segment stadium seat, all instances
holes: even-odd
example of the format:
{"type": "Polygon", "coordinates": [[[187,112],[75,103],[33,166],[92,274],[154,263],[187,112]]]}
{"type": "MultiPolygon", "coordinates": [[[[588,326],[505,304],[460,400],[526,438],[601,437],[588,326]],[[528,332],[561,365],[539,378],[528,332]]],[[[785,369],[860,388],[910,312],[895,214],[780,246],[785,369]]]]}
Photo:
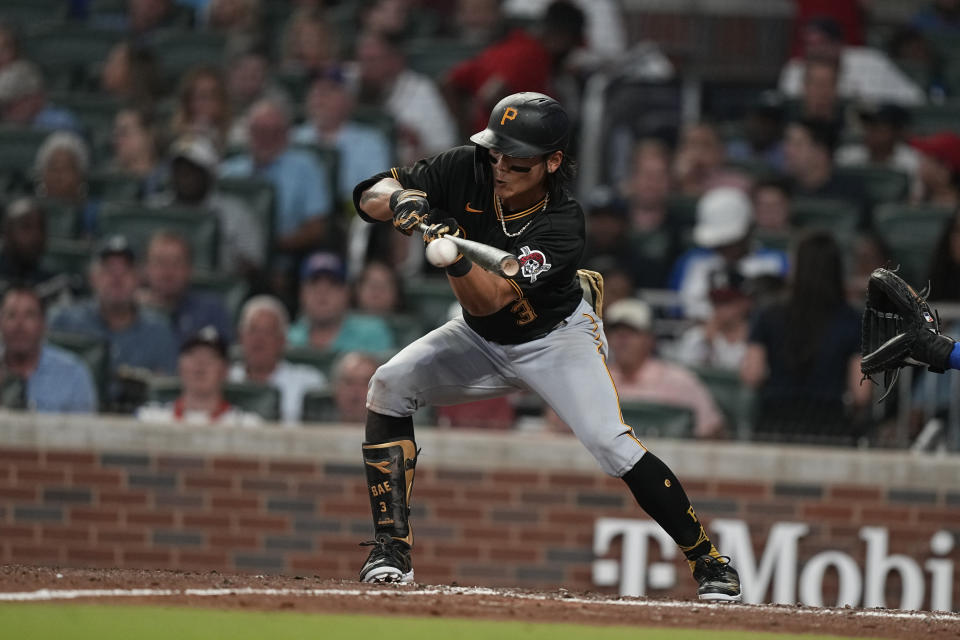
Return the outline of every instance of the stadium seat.
{"type": "Polygon", "coordinates": [[[748,388],[742,383],[738,372],[721,369],[705,367],[691,367],[691,369],[710,392],[715,402],[724,415],[728,430],[733,433],[749,432],[751,416],[751,400],[752,394],[748,388]]]}
{"type": "Polygon", "coordinates": [[[952,131],[960,134],[960,106],[954,103],[945,104],[930,104],[913,107],[911,111],[911,131],[918,135],[925,135],[943,131],[952,131]]]}
{"type": "Polygon", "coordinates": [[[66,16],[67,3],[60,0],[4,0],[0,5],[0,20],[10,23],[20,29],[35,29],[39,27],[51,27],[63,21],[66,16]]]}
{"type": "Polygon", "coordinates": [[[197,31],[173,29],[156,34],[153,50],[157,53],[159,63],[165,74],[172,79],[180,79],[190,68],[200,65],[206,65],[218,68],[223,65],[226,40],[225,34],[208,31],[197,31]]]}
{"type": "Polygon", "coordinates": [[[482,50],[482,46],[454,39],[425,38],[412,40],[403,46],[409,67],[436,80],[440,79],[451,69],[459,63],[473,57],[482,50]]]}
{"type": "Polygon", "coordinates": [[[86,364],[93,378],[101,409],[105,408],[108,395],[108,387],[110,380],[110,346],[108,341],[91,335],[66,332],[48,331],[46,338],[49,343],[75,354],[86,364]]]}
{"type": "Polygon", "coordinates": [[[49,131],[26,129],[21,127],[7,126],[0,126],[0,147],[3,151],[0,155],[0,172],[14,175],[16,179],[25,184],[29,184],[32,178],[36,152],[50,133],[49,131]]]}
{"type": "Polygon", "coordinates": [[[425,331],[420,321],[414,316],[406,314],[391,314],[385,318],[395,338],[397,346],[401,348],[409,344],[424,335],[425,331]]]}
{"type": "Polygon", "coordinates": [[[303,400],[301,419],[304,423],[314,423],[319,422],[323,423],[336,422],[338,417],[333,395],[330,390],[320,389],[307,391],[304,395],[303,400]]]}
{"type": "MultiPolygon", "coordinates": [[[[223,388],[224,396],[228,402],[237,407],[246,411],[256,413],[268,422],[277,422],[280,417],[280,390],[273,386],[247,382],[226,382],[223,388]]],[[[150,380],[149,387],[149,400],[158,403],[166,403],[171,402],[177,398],[181,392],[182,386],[178,377],[158,376],[150,380]]]]}
{"type": "Polygon", "coordinates": [[[47,240],[47,247],[42,262],[44,267],[56,273],[73,273],[84,274],[92,256],[92,247],[90,242],[86,240],[52,237],[47,240]]]}
{"type": "Polygon", "coordinates": [[[258,222],[262,232],[262,241],[266,256],[272,255],[270,249],[273,244],[276,212],[275,205],[276,199],[275,188],[272,182],[268,180],[255,178],[219,178],[217,182],[217,188],[221,193],[233,196],[241,200],[248,206],[258,222]]]}
{"type": "Polygon", "coordinates": [[[135,175],[117,171],[95,171],[88,176],[88,189],[91,196],[101,201],[135,202],[140,199],[142,179],[135,175]]]}
{"type": "Polygon", "coordinates": [[[235,323],[238,318],[240,309],[247,296],[249,289],[247,282],[243,278],[238,278],[232,274],[217,271],[195,270],[191,278],[191,287],[199,291],[215,294],[220,297],[235,323]]]}
{"type": "Polygon", "coordinates": [[[835,169],[835,175],[842,177],[848,177],[858,180],[863,184],[872,203],[903,202],[909,194],[910,178],[906,173],[884,167],[872,166],[860,166],[858,167],[839,167],[835,169]]]}
{"type": "Polygon", "coordinates": [[[874,213],[874,229],[892,251],[894,263],[900,265],[903,277],[909,282],[921,285],[927,277],[934,250],[945,225],[954,214],[953,209],[933,206],[886,204],[877,208],[874,213]]]}
{"type": "Polygon", "coordinates": [[[194,264],[201,269],[215,269],[217,265],[218,226],[216,217],[208,211],[187,207],[147,208],[136,204],[108,202],[102,206],[98,220],[100,235],[105,236],[116,234],[123,234],[142,258],[150,237],[153,233],[162,229],[179,232],[190,242],[193,250],[194,264]]]}
{"type": "Polygon", "coordinates": [[[457,301],[446,279],[432,278],[418,278],[405,283],[405,291],[407,308],[411,309],[426,329],[433,329],[447,321],[451,305],[457,301]]]}
{"type": "Polygon", "coordinates": [[[0,407],[7,409],[23,410],[27,408],[27,384],[25,380],[19,376],[9,375],[0,379],[0,407]]]}
{"type": "Polygon", "coordinates": [[[652,402],[640,401],[621,400],[621,412],[624,422],[632,426],[637,437],[692,438],[694,433],[694,415],[690,408],[652,402]]]}
{"type": "Polygon", "coordinates": [[[317,349],[312,347],[288,347],[284,353],[284,359],[296,364],[302,364],[311,366],[317,369],[329,380],[331,379],[331,373],[333,366],[340,354],[336,352],[317,349]]]}
{"type": "Polygon", "coordinates": [[[125,35],[120,31],[99,29],[76,23],[67,23],[50,28],[35,29],[25,41],[29,58],[35,61],[46,71],[56,74],[67,72],[77,76],[70,86],[60,87],[66,89],[82,85],[90,68],[106,59],[111,48],[125,35]]]}
{"type": "Polygon", "coordinates": [[[77,207],[68,203],[48,198],[38,200],[38,203],[45,213],[48,238],[71,239],[77,237],[79,218],[77,207]]]}
{"type": "MultiPolygon", "coordinates": [[[[97,93],[65,91],[50,92],[50,101],[60,107],[69,109],[79,120],[87,136],[91,140],[94,151],[99,152],[109,148],[115,116],[121,105],[115,98],[97,93]]],[[[94,157],[94,164],[108,159],[103,157],[94,157]]]]}
{"type": "Polygon", "coordinates": [[[859,207],[847,201],[815,198],[795,198],[791,204],[791,224],[795,227],[801,229],[817,229],[831,232],[840,244],[845,246],[850,244],[855,234],[861,215],[859,207]]]}

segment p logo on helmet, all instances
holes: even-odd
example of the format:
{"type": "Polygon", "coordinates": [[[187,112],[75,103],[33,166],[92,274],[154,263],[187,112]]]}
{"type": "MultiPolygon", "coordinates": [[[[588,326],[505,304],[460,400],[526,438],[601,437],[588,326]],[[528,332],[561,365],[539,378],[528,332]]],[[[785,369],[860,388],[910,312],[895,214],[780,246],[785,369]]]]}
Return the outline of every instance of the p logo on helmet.
{"type": "Polygon", "coordinates": [[[504,112],[499,125],[504,125],[507,120],[513,120],[517,117],[518,113],[516,108],[512,107],[507,107],[504,112]]]}

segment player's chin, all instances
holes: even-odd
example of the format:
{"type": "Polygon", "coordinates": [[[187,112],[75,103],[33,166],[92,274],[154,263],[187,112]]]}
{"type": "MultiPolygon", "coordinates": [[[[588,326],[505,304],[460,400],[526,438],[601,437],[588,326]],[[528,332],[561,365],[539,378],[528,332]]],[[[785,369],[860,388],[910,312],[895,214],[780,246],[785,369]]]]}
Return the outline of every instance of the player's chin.
{"type": "Polygon", "coordinates": [[[508,182],[501,180],[494,180],[494,193],[502,199],[508,198],[515,194],[515,188],[508,182]]]}

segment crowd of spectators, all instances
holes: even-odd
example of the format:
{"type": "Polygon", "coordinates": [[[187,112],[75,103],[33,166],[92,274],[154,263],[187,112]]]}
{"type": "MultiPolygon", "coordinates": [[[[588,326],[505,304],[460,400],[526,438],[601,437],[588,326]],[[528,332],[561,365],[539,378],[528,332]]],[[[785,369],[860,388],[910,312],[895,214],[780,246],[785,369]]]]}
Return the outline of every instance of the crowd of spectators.
{"type": "MultiPolygon", "coordinates": [[[[552,94],[581,122],[588,79],[630,63],[632,47],[621,5],[613,0],[455,0],[131,0],[120,4],[76,0],[41,24],[0,17],[0,145],[17,143],[20,162],[0,160],[3,246],[0,255],[3,404],[40,411],[104,411],[134,413],[144,420],[251,425],[266,419],[289,425],[317,418],[360,422],[367,381],[379,362],[444,320],[452,297],[416,243],[384,226],[360,224],[352,210],[351,189],[361,179],[462,143],[485,123],[490,107],[506,94],[527,89],[552,94]],[[271,387],[279,394],[274,415],[252,414],[233,393],[237,385],[271,387]],[[77,60],[49,59],[50,34],[77,51],[77,60]],[[155,381],[179,377],[176,398],[162,398],[155,381]],[[102,345],[106,367],[94,367],[89,345],[102,345]]],[[[630,153],[602,153],[602,184],[576,194],[588,215],[584,265],[605,275],[610,371],[624,401],[672,405],[690,412],[690,437],[731,438],[749,421],[755,438],[849,442],[876,435],[869,423],[869,385],[858,385],[859,306],[870,269],[900,263],[917,282],[930,278],[934,301],[960,302],[960,137],[949,125],[921,126],[922,110],[956,100],[946,81],[951,60],[935,43],[960,33],[960,2],[925,2],[879,46],[861,2],[798,2],[795,38],[780,75],[742,101],[739,112],[720,121],[707,113],[670,131],[628,124],[630,153]],[[712,383],[721,379],[756,397],[751,410],[735,411],[712,383]],[[922,228],[926,238],[904,242],[903,230],[922,228]],[[885,227],[899,210],[901,227],[885,227]]],[[[504,401],[435,409],[441,425],[512,429],[542,422],[545,408],[520,395],[504,401]]],[[[608,130],[605,149],[619,149],[623,141],[608,130]]]]}

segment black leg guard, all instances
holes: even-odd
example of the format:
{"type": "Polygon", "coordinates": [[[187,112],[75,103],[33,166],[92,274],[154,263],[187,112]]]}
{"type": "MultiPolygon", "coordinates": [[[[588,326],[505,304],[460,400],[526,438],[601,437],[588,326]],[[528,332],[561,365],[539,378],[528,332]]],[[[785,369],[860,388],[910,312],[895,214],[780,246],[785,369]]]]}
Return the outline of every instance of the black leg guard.
{"type": "Polygon", "coordinates": [[[703,555],[718,555],[697,517],[680,482],[668,467],[648,450],[633,468],[625,474],[622,478],[630,489],[639,505],[670,535],[687,558],[693,569],[693,561],[703,555]]]}
{"type": "Polygon", "coordinates": [[[411,440],[404,439],[381,443],[364,443],[362,448],[376,537],[386,536],[413,545],[413,535],[409,524],[410,502],[413,486],[417,453],[416,444],[411,440]]]}

